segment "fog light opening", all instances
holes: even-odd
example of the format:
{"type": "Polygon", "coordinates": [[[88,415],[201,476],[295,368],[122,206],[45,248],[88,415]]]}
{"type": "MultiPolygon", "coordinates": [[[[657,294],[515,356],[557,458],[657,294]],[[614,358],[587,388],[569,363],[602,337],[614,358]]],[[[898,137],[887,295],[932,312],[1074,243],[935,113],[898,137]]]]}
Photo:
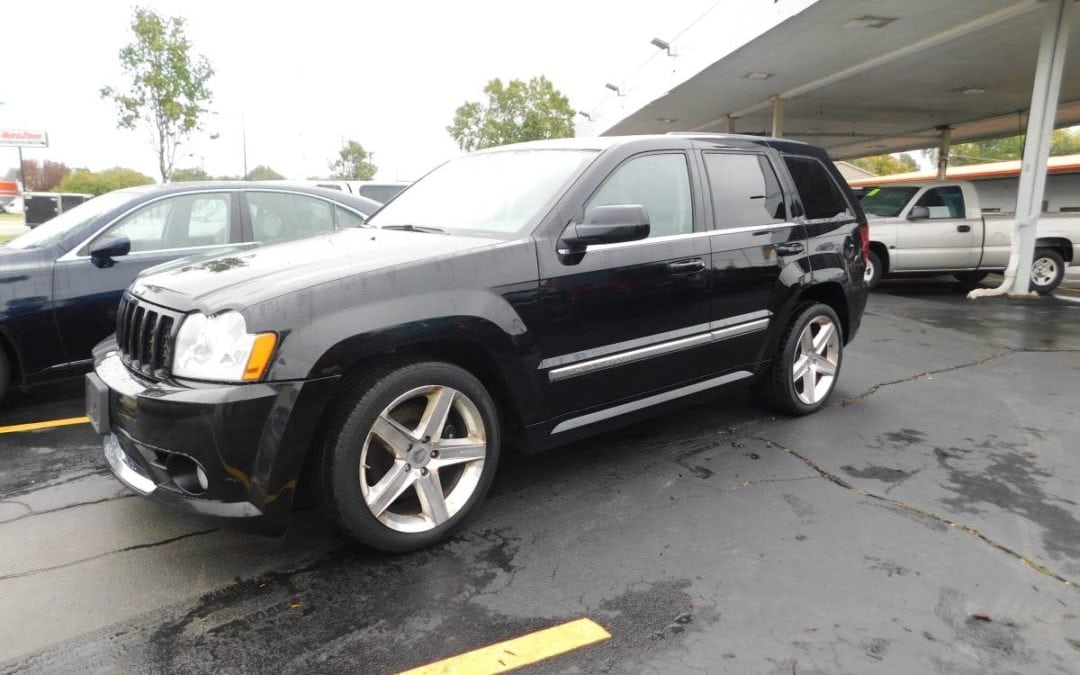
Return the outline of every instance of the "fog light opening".
{"type": "Polygon", "coordinates": [[[208,488],[209,484],[207,475],[201,466],[191,458],[178,454],[170,454],[165,464],[166,471],[176,486],[185,493],[192,495],[198,495],[204,493],[208,488]]]}

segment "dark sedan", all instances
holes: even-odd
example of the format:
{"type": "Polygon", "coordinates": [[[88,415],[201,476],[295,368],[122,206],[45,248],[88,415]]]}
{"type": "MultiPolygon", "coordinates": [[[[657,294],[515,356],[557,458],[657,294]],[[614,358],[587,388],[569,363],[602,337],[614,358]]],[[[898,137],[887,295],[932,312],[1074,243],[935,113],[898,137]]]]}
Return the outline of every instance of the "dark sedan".
{"type": "Polygon", "coordinates": [[[123,189],[94,198],[0,247],[0,400],[13,383],[21,388],[78,374],[90,365],[92,347],[115,331],[117,306],[123,292],[142,269],[180,258],[308,237],[334,230],[360,226],[380,205],[376,201],[321,189],[278,184],[224,182],[220,183],[191,183],[123,189]]]}

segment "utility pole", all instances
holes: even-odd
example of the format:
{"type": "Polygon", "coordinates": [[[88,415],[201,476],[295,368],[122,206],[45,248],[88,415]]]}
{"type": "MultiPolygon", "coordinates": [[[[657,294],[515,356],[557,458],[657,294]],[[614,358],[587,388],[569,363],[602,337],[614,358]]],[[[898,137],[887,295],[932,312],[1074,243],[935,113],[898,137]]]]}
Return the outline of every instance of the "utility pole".
{"type": "Polygon", "coordinates": [[[241,114],[242,143],[243,165],[243,180],[249,180],[246,143],[246,124],[244,115],[241,114]]]}

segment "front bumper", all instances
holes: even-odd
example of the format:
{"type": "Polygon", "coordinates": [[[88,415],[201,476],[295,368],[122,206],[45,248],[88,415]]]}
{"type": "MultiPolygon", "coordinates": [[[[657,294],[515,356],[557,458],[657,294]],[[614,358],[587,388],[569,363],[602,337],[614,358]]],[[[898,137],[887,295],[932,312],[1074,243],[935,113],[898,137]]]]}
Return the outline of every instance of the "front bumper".
{"type": "Polygon", "coordinates": [[[87,375],[87,412],[104,438],[105,457],[115,477],[134,491],[202,515],[235,518],[258,518],[265,522],[283,517],[291,505],[302,468],[323,411],[339,378],[334,377],[303,381],[227,385],[223,384],[190,385],[146,380],[126,369],[110,340],[97,348],[94,372],[87,375]]]}

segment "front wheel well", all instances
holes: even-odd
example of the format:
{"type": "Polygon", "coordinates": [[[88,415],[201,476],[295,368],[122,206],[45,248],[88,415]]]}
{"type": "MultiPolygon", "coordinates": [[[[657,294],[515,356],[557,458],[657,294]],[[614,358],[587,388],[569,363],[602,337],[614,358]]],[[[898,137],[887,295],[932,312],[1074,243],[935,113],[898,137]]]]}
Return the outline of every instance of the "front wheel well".
{"type": "Polygon", "coordinates": [[[881,242],[872,241],[869,246],[870,250],[876,254],[881,263],[882,267],[881,274],[885,274],[889,269],[890,263],[889,255],[887,247],[881,242]]]}

